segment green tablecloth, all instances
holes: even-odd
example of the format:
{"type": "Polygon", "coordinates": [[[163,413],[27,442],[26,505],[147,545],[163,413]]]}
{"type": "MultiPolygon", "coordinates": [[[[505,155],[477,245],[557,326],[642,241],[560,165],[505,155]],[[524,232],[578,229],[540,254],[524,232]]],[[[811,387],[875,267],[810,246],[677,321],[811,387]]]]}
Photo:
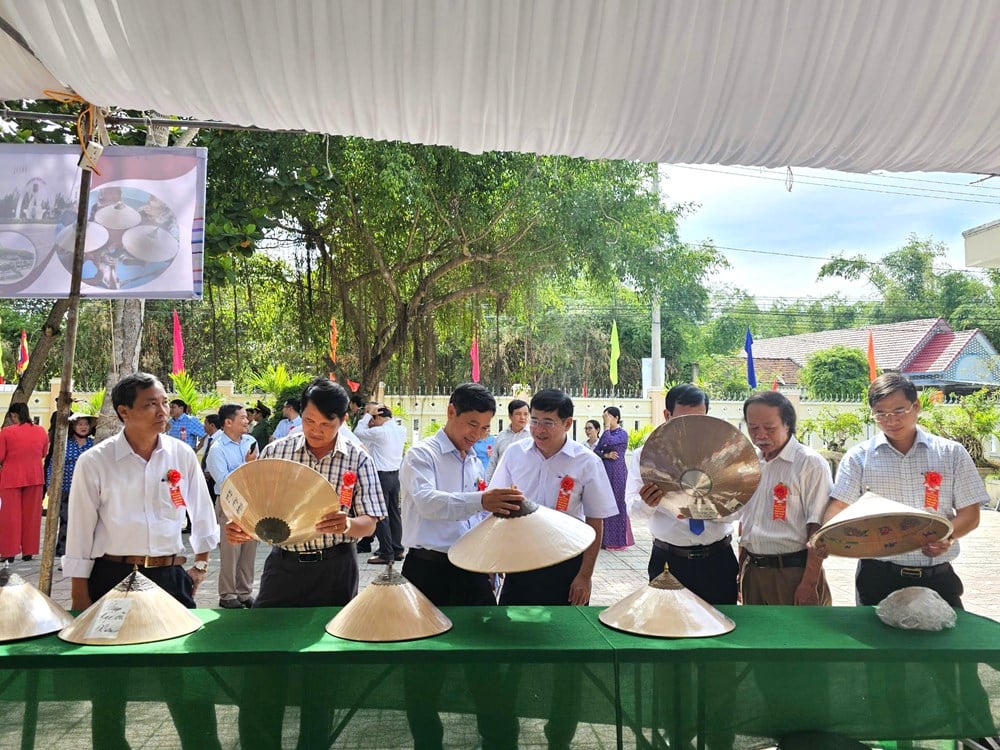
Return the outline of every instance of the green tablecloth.
{"type": "MultiPolygon", "coordinates": [[[[738,737],[778,737],[794,728],[837,731],[861,738],[929,738],[995,735],[1000,699],[1000,623],[960,611],[956,629],[939,633],[897,631],[881,624],[869,608],[720,607],[738,624],[733,632],[713,639],[654,640],[610,630],[598,622],[599,608],[446,608],[455,626],[446,634],[425,640],[387,644],[356,643],[331,637],[323,629],[337,609],[195,610],[207,626],[185,638],[137,646],[96,647],[67,644],[54,636],[0,645],[0,700],[28,705],[53,701],[86,701],[106,684],[120,686],[132,701],[161,701],[166,686],[217,704],[238,704],[248,690],[277,695],[290,705],[300,705],[304,691],[344,710],[347,720],[363,720],[366,711],[399,710],[407,705],[401,670],[448,671],[440,710],[463,714],[475,713],[467,682],[475,674],[518,675],[516,680],[497,679],[496,694],[517,691],[513,709],[521,717],[547,717],[553,700],[553,674],[575,669],[580,678],[579,716],[582,721],[613,726],[619,743],[664,736],[675,742],[697,737],[714,745],[738,737]]],[[[37,746],[45,746],[45,727],[40,725],[37,746]]],[[[89,723],[83,721],[75,731],[89,732],[89,723]]],[[[556,708],[567,698],[555,695],[556,708]]]]}

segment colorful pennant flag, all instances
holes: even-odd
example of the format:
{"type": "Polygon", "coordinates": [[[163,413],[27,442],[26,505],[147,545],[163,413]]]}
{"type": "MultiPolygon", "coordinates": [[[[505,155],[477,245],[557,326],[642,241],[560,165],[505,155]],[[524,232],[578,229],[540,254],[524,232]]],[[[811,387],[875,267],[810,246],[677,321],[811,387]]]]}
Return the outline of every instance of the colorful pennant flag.
{"type": "Polygon", "coordinates": [[[619,337],[616,320],[612,324],[610,348],[610,365],[609,369],[610,381],[613,385],[617,385],[618,381],[618,362],[620,355],[620,348],[619,337]]]}
{"type": "Polygon", "coordinates": [[[348,378],[347,382],[351,392],[357,392],[361,384],[352,380],[348,378]]]}
{"type": "Polygon", "coordinates": [[[18,376],[22,375],[29,365],[30,359],[26,332],[23,328],[21,332],[19,351],[16,366],[16,371],[18,376]]]}
{"type": "Polygon", "coordinates": [[[779,389],[779,381],[777,377],[776,377],[773,382],[771,388],[772,391],[778,391],[779,389]]]}
{"type": "Polygon", "coordinates": [[[184,363],[184,347],[179,317],[175,308],[173,311],[173,348],[172,367],[171,374],[175,375],[185,370],[184,363]]]}
{"type": "Polygon", "coordinates": [[[752,352],[752,346],[753,342],[752,335],[748,326],[746,333],[744,348],[747,355],[747,382],[751,388],[757,388],[757,381],[752,352]]]}
{"type": "Polygon", "coordinates": [[[871,383],[877,378],[877,371],[873,338],[873,334],[871,330],[869,332],[867,354],[867,359],[869,374],[869,379],[871,383]]]}
{"type": "Polygon", "coordinates": [[[586,381],[583,382],[582,391],[582,397],[584,398],[588,398],[588,390],[586,381]]]}
{"type": "Polygon", "coordinates": [[[329,344],[329,356],[332,364],[336,364],[338,341],[338,328],[334,317],[331,317],[330,323],[329,344]]]}
{"type": "Polygon", "coordinates": [[[474,335],[470,349],[470,356],[472,368],[472,381],[476,383],[480,382],[480,361],[479,352],[478,337],[474,335]]]}

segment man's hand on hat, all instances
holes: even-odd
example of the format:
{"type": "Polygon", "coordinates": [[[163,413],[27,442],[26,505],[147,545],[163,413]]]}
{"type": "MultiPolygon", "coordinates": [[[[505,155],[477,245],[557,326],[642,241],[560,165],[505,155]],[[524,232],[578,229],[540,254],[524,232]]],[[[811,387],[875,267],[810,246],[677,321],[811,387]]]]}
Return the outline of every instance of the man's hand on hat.
{"type": "Polygon", "coordinates": [[[508,488],[495,488],[484,491],[482,498],[482,507],[489,512],[501,515],[508,515],[512,512],[520,509],[521,504],[525,499],[523,493],[516,487],[508,488]]]}

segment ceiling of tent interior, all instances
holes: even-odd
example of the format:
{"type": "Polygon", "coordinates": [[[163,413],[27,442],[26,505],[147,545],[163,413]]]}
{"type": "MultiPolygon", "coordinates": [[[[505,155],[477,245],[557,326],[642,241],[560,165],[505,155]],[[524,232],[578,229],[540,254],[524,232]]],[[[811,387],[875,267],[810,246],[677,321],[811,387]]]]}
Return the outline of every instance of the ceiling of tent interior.
{"type": "Polygon", "coordinates": [[[275,129],[291,129],[452,146],[474,153],[492,149],[663,162],[870,170],[1000,173],[1000,2],[993,0],[409,0],[0,0],[0,99],[43,98],[45,89],[66,88],[95,104],[275,129]]]}

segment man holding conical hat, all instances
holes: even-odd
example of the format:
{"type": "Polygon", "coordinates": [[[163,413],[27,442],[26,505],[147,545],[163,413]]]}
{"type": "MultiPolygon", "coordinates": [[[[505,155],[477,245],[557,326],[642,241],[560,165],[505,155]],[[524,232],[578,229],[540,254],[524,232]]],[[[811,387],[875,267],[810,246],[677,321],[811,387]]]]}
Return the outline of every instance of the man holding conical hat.
{"type": "Polygon", "coordinates": [[[859,605],[876,605],[891,592],[911,586],[923,586],[933,589],[953,607],[962,609],[963,584],[950,564],[959,554],[959,539],[979,526],[981,504],[989,500],[984,486],[966,449],[957,442],[930,434],[918,426],[920,406],[915,385],[901,373],[889,372],[878,377],[868,388],[868,403],[880,432],[870,439],[853,447],[842,459],[826,512],[826,521],[857,500],[866,490],[906,505],[942,515],[952,521],[953,531],[949,537],[924,544],[921,549],[891,557],[859,560],[856,577],[856,596],[859,605]]]}

